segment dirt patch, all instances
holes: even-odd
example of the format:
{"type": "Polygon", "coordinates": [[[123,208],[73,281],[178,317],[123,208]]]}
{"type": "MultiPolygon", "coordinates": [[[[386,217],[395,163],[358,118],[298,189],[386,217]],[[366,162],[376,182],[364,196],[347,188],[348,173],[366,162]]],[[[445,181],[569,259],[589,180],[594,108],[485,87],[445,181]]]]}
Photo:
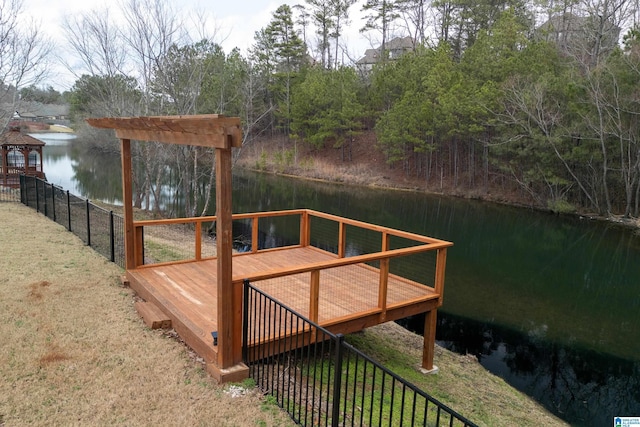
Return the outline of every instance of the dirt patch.
{"type": "Polygon", "coordinates": [[[38,362],[41,367],[45,367],[49,365],[68,360],[71,358],[56,344],[50,344],[48,350],[44,355],[40,357],[38,362]]]}
{"type": "Polygon", "coordinates": [[[43,290],[51,285],[49,281],[38,281],[40,282],[33,283],[29,285],[29,290],[28,295],[29,299],[34,301],[38,301],[43,299],[43,290]]]}

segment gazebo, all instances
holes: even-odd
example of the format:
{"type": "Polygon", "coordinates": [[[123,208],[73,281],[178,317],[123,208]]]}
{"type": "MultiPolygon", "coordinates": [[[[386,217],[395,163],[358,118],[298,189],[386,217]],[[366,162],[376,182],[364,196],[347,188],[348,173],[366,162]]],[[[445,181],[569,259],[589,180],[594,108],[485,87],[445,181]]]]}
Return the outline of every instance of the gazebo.
{"type": "Polygon", "coordinates": [[[3,132],[0,136],[1,147],[0,182],[3,186],[10,187],[19,187],[21,174],[29,175],[44,178],[42,149],[46,143],[21,132],[19,128],[11,127],[3,132]]]}

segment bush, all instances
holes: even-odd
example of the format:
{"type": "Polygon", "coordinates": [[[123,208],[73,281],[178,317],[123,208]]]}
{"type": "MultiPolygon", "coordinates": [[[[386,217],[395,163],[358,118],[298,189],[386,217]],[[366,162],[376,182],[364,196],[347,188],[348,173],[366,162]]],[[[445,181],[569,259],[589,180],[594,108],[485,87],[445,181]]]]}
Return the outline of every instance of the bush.
{"type": "Polygon", "coordinates": [[[555,199],[547,201],[547,207],[555,213],[574,213],[577,209],[565,199],[555,199]]]}

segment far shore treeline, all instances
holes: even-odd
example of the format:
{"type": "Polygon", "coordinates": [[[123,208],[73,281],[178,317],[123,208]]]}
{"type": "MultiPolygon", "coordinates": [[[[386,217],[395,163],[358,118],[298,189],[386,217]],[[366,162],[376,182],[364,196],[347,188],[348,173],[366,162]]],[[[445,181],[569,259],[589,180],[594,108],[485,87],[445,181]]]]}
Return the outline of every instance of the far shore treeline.
{"type": "MultiPolygon", "coordinates": [[[[618,0],[451,0],[331,0],[307,0],[296,6],[282,5],[274,12],[268,25],[256,32],[252,46],[225,52],[213,37],[188,34],[188,14],[166,0],[146,0],[119,5],[123,20],[97,10],[75,14],[62,28],[80,73],[72,88],[63,94],[78,133],[103,145],[114,136],[86,127],[83,118],[101,116],[177,115],[219,113],[242,118],[245,148],[261,137],[283,142],[266,156],[280,156],[295,167],[298,158],[289,147],[342,149],[344,163],[358,163],[358,156],[350,150],[354,140],[370,133],[370,149],[383,153],[389,166],[436,189],[444,183],[457,193],[520,192],[531,205],[562,212],[577,211],[637,218],[640,212],[640,37],[638,2],[618,0]],[[372,50],[354,53],[344,40],[345,28],[356,25],[372,40],[372,50]],[[355,9],[365,14],[362,23],[350,19],[355,9]]],[[[159,197],[166,167],[174,171],[188,215],[207,212],[212,182],[212,155],[202,148],[149,144],[136,144],[138,169],[135,183],[137,204],[159,197]]],[[[212,31],[215,25],[202,25],[202,29],[212,31]]],[[[22,85],[36,94],[35,85],[22,85]]]]}

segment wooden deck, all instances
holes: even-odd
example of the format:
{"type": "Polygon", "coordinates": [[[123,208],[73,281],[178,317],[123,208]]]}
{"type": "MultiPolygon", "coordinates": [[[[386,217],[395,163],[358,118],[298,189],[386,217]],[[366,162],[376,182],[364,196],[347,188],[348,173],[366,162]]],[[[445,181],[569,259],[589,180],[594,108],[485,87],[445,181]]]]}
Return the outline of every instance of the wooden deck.
{"type": "MultiPolygon", "coordinates": [[[[188,116],[122,117],[88,118],[87,122],[94,127],[114,130],[120,140],[123,184],[124,240],[127,281],[148,304],[138,304],[147,314],[163,312],[186,343],[205,359],[209,371],[221,382],[242,380],[248,376],[242,341],[243,279],[247,280],[282,303],[335,332],[350,332],[387,321],[422,312],[426,312],[422,368],[432,371],[437,307],[442,306],[447,248],[453,243],[306,209],[232,215],[232,148],[242,146],[241,118],[212,114],[188,116]],[[178,218],[154,221],[136,221],[134,217],[131,139],[172,144],[202,146],[215,151],[215,175],[216,213],[214,217],[178,218]],[[193,232],[188,255],[147,266],[145,233],[147,228],[175,226],[183,226],[179,241],[186,244],[185,229],[193,232]],[[426,282],[419,284],[392,274],[391,263],[392,258],[417,256],[428,252],[435,253],[433,271],[420,272],[426,282]],[[233,254],[233,221],[250,222],[250,254],[233,254]],[[275,243],[275,218],[292,217],[299,229],[298,237],[291,236],[291,228],[283,227],[288,242],[275,243]],[[213,229],[216,235],[215,258],[207,259],[208,253],[204,231],[213,229]],[[218,332],[218,346],[213,346],[212,331],[218,332]],[[266,245],[267,235],[272,242],[266,245]]],[[[160,248],[172,253],[177,245],[159,242],[160,248]]],[[[414,266],[422,267],[423,261],[415,261],[414,266]]],[[[3,159],[3,171],[7,164],[3,159]]]]}
{"type": "MultiPolygon", "coordinates": [[[[317,323],[335,332],[350,333],[378,324],[435,309],[438,305],[438,295],[433,288],[389,274],[386,290],[386,305],[381,309],[379,292],[380,270],[358,262],[323,270],[320,276],[317,309],[311,305],[312,283],[307,272],[252,281],[255,286],[292,309],[307,317],[317,317],[317,323]]],[[[209,363],[216,362],[218,347],[213,345],[211,331],[217,331],[216,259],[209,259],[184,263],[150,266],[127,271],[127,277],[132,288],[144,299],[155,304],[171,319],[173,326],[189,346],[209,363]]],[[[240,286],[243,278],[269,276],[271,272],[278,270],[292,270],[302,266],[317,265],[337,260],[337,255],[312,247],[294,247],[289,248],[237,255],[233,257],[234,286],[240,286]]]]}

